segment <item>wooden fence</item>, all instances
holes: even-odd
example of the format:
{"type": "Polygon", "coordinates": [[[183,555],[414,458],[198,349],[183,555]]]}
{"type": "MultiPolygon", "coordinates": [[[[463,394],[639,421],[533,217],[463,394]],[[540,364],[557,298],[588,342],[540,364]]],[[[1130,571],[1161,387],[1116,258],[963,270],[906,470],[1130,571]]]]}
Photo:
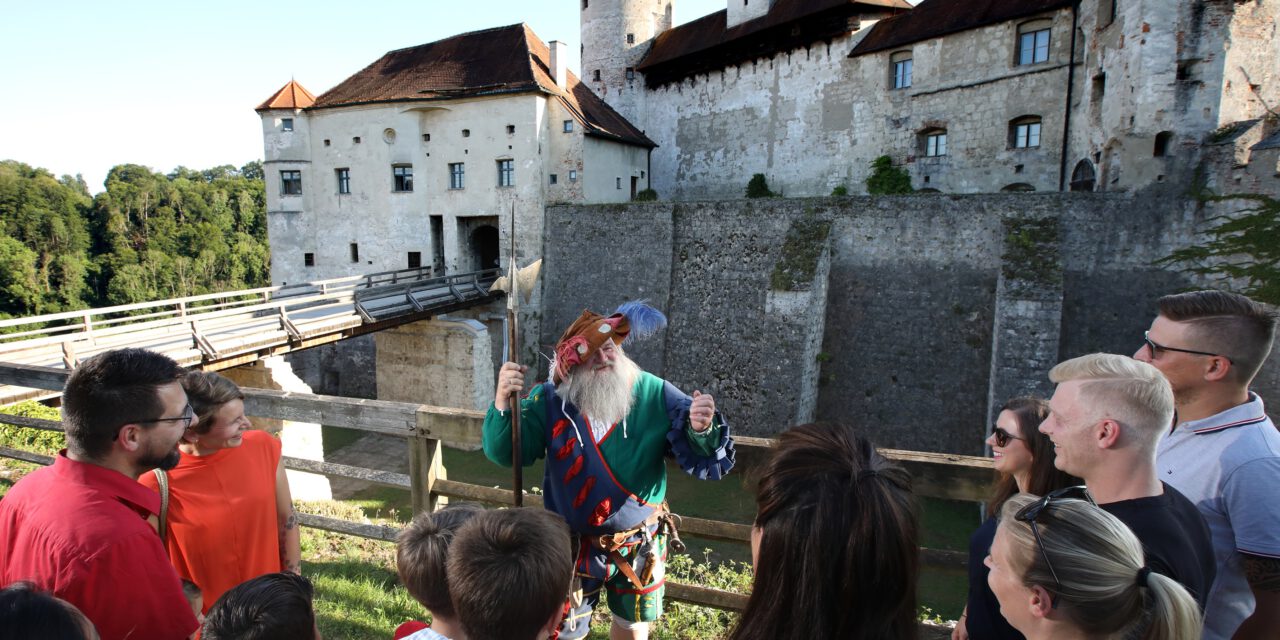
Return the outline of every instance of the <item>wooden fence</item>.
{"type": "MultiPolygon", "coordinates": [[[[410,491],[414,512],[436,508],[442,496],[499,505],[513,505],[512,491],[445,479],[442,451],[444,443],[472,446],[480,444],[483,412],[408,403],[245,388],[245,410],[249,416],[320,424],[407,438],[411,473],[402,474],[285,456],[284,465],[289,469],[363,481],[410,491]]],[[[889,449],[880,449],[881,453],[911,473],[915,493],[920,496],[979,502],[987,497],[994,476],[987,458],[889,449]]],[[[669,599],[738,612],[745,605],[746,596],[726,591],[668,581],[667,592],[669,599]]],[[[304,526],[384,541],[394,541],[399,527],[358,523],[304,513],[299,519],[304,526]]],[[[746,544],[750,538],[750,525],[685,516],[681,533],[704,538],[746,544]]],[[[59,391],[68,373],[64,370],[0,364],[0,382],[59,391]]],[[[961,552],[923,549],[921,560],[925,566],[954,568],[966,566],[967,554],[961,552]]],[[[0,414],[0,423],[57,431],[63,430],[58,422],[0,414]]],[[[736,447],[747,456],[764,453],[774,442],[769,438],[735,437],[736,447]]],[[[46,465],[52,463],[52,457],[0,446],[0,456],[46,465]]],[[[527,506],[541,506],[541,496],[531,495],[524,498],[527,506]]]]}

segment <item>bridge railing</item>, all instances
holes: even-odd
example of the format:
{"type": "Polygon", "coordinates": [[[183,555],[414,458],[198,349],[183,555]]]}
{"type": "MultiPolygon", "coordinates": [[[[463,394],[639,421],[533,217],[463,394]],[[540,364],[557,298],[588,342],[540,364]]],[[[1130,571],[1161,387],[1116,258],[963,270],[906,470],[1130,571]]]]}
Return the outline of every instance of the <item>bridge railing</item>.
{"type": "MultiPolygon", "coordinates": [[[[511,490],[446,479],[443,457],[444,443],[474,447],[480,443],[484,412],[419,404],[245,388],[245,412],[249,416],[319,424],[406,438],[411,472],[405,474],[289,457],[283,459],[287,469],[363,481],[409,491],[415,513],[439,507],[442,498],[455,498],[506,506],[514,503],[511,490]]],[[[994,478],[989,458],[888,449],[879,451],[909,472],[913,479],[913,490],[918,496],[978,502],[987,498],[994,478]]],[[[745,595],[704,587],[668,581],[667,592],[672,600],[736,611],[745,607],[745,595]]],[[[308,514],[299,517],[304,526],[384,541],[394,541],[399,527],[355,522],[308,514]]],[[[748,544],[751,525],[685,516],[681,533],[714,540],[748,544]]],[[[60,390],[66,371],[38,367],[17,367],[7,364],[0,368],[0,383],[60,390]]],[[[922,549],[921,562],[930,567],[962,568],[968,560],[964,552],[922,549]]],[[[62,428],[57,422],[0,414],[0,423],[58,431],[62,428]]],[[[775,441],[766,438],[736,437],[735,442],[741,452],[763,454],[775,441]]],[[[52,464],[52,457],[0,446],[0,456],[42,464],[52,464]]],[[[524,499],[529,506],[541,506],[541,496],[527,495],[524,499]]]]}

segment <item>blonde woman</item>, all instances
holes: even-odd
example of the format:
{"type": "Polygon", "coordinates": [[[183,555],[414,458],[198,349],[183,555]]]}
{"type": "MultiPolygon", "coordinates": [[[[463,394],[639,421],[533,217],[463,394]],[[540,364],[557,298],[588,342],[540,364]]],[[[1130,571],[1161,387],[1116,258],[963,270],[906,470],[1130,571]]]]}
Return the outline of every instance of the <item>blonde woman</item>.
{"type": "Polygon", "coordinates": [[[1124,523],[1095,505],[1083,486],[1058,490],[1042,498],[1025,493],[1013,497],[1003,506],[999,528],[986,563],[990,569],[989,583],[1000,604],[1001,615],[1030,640],[1138,638],[1145,640],[1199,640],[1202,632],[1202,619],[1196,602],[1181,584],[1146,567],[1141,544],[1124,523]]]}
{"type": "MultiPolygon", "coordinates": [[[[265,431],[252,430],[244,412],[243,393],[233,382],[215,372],[189,372],[182,381],[191,406],[200,419],[184,435],[179,447],[182,461],[167,474],[168,508],[161,527],[172,563],[180,576],[197,584],[203,590],[205,614],[224,592],[251,578],[281,571],[300,572],[299,531],[281,455],[281,441],[265,431]]],[[[159,477],[146,473],[139,480],[145,485],[159,491],[159,477]]]]}

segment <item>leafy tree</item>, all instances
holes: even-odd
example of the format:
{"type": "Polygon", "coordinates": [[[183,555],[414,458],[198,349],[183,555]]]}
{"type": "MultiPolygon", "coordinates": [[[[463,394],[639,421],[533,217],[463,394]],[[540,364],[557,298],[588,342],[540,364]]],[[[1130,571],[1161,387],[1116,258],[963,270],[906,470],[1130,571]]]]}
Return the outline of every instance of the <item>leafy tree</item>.
{"type": "Polygon", "coordinates": [[[1203,200],[1214,202],[1236,200],[1252,203],[1237,213],[1215,215],[1207,221],[1211,226],[1205,231],[1208,239],[1205,243],[1176,251],[1157,264],[1183,264],[1190,272],[1244,283],[1241,291],[1252,298],[1275,305],[1280,305],[1280,201],[1263,195],[1248,195],[1208,196],[1203,200]]]}
{"type": "Polygon", "coordinates": [[[746,188],[746,198],[752,198],[771,197],[775,195],[768,187],[765,175],[761,173],[756,173],[750,180],[746,188]]]}
{"type": "Polygon", "coordinates": [[[885,155],[875,159],[871,164],[873,170],[866,180],[867,192],[872,195],[904,194],[913,192],[910,182],[910,177],[904,169],[894,166],[890,157],[885,155]]]}

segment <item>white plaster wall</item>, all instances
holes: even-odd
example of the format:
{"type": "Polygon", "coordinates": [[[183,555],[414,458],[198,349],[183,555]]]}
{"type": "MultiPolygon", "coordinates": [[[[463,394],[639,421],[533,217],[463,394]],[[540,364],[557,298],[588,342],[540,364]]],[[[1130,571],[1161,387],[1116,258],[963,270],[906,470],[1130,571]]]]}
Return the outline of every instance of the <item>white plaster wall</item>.
{"type": "Polygon", "coordinates": [[[775,0],[726,0],[726,27],[731,28],[740,24],[766,15],[773,4],[775,0]]]}
{"type": "MultiPolygon", "coordinates": [[[[672,0],[589,0],[588,8],[581,9],[580,25],[582,44],[581,77],[596,94],[606,100],[618,112],[633,122],[644,108],[645,92],[642,76],[637,72],[632,80],[626,80],[626,68],[636,68],[648,50],[653,38],[672,26],[672,0]],[[627,43],[627,34],[634,34],[634,43],[627,43]],[[600,81],[595,81],[594,75],[595,70],[600,70],[600,81]]],[[[768,0],[752,0],[760,3],[768,0]]]]}
{"type": "Polygon", "coordinates": [[[631,177],[638,179],[637,192],[648,188],[647,155],[645,148],[620,143],[596,137],[584,137],[582,155],[584,163],[590,170],[585,173],[584,196],[587,203],[603,203],[626,202],[631,200],[631,177]]]}

